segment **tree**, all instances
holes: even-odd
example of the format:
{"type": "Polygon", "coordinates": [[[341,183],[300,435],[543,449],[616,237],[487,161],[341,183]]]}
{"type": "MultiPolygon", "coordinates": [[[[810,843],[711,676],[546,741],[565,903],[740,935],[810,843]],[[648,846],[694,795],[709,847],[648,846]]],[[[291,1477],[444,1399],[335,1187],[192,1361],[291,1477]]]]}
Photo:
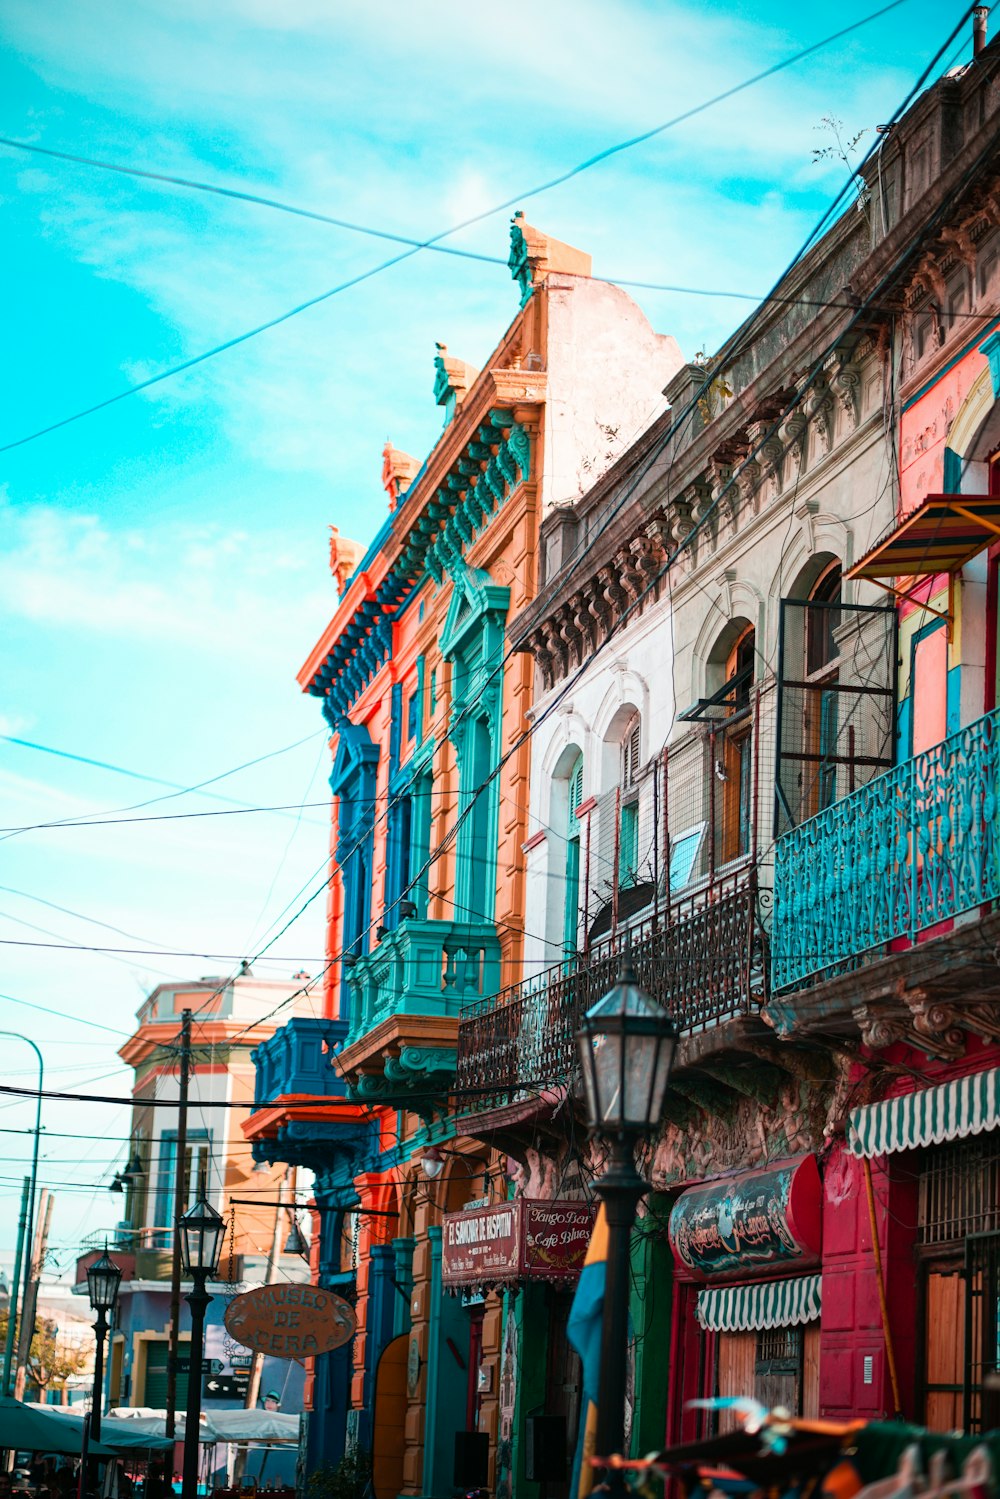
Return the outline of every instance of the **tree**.
{"type": "MultiPolygon", "coordinates": [[[[43,1391],[48,1388],[62,1389],[72,1376],[84,1372],[88,1363],[86,1350],[60,1339],[58,1325],[49,1319],[38,1319],[29,1352],[28,1373],[32,1381],[43,1391]]],[[[0,1345],[5,1341],[9,1313],[0,1311],[0,1345]]]]}

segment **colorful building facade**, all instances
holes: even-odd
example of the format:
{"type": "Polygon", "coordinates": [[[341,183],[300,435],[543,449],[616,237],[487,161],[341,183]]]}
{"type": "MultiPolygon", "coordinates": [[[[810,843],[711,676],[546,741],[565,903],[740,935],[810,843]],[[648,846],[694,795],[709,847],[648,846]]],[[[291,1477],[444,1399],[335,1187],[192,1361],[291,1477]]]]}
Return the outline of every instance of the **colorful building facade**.
{"type": "Polygon", "coordinates": [[[586,1182],[602,1169],[571,1109],[574,1034],[583,1012],[611,986],[627,946],[642,983],[678,1020],[683,1035],[662,1126],[644,1163],[654,1189],[633,1245],[632,1451],[707,1434],[716,1418],[690,1400],[745,1395],[815,1416],[904,1415],[942,1429],[996,1424],[983,1374],[994,1365],[997,1245],[994,1130],[999,1009],[992,941],[996,870],[996,536],[997,218],[994,164],[997,52],[994,46],[929,90],[887,137],[861,197],[712,362],[684,367],[667,390],[673,406],[576,505],[543,520],[541,591],[510,632],[536,659],[536,722],[529,787],[539,831],[525,849],[537,933],[564,936],[568,957],[465,1012],[459,1033],[459,1077],[493,1080],[488,1106],[464,1124],[523,1160],[528,1192],[553,1191],[575,1167],[586,1182]],[[541,1052],[551,1085],[541,1097],[530,1085],[541,1052]],[[586,567],[562,568],[587,537],[586,567]]]}
{"type": "Polygon", "coordinates": [[[492,1478],[510,1462],[501,1444],[503,1300],[488,1286],[464,1297],[444,1293],[451,1270],[448,1215],[467,1211],[466,1228],[496,1205],[505,1222],[508,1182],[503,1160],[488,1141],[464,1132],[453,1105],[460,1010],[520,976],[529,924],[522,847],[528,839],[528,741],[533,679],[531,659],[509,649],[509,622],[536,593],[540,520],[577,498],[663,403],[662,390],[681,362],[673,339],[654,333],[629,296],[591,277],[589,257],[538,232],[518,216],[512,225],[510,268],[520,294],[519,311],[480,372],[437,347],[434,396],[444,415],[443,434],[422,464],[387,445],[382,462],[390,515],[361,558],[334,533],[334,568],[343,591],[337,612],[299,675],[302,687],[321,699],[331,734],[334,804],[324,1021],[295,1021],[259,1052],[256,1110],[247,1130],[259,1158],[307,1163],[316,1173],[319,1278],[354,1299],[359,1328],[348,1351],[319,1361],[314,1372],[312,1460],[339,1455],[350,1438],[373,1450],[379,1492],[431,1495],[492,1478]]]}
{"type": "MultiPolygon", "coordinates": [[[[177,1182],[181,1176],[185,1209],[205,1197],[226,1219],[227,1234],[206,1326],[207,1374],[202,1396],[206,1411],[244,1406],[251,1362],[232,1346],[221,1321],[232,1294],[273,1278],[308,1279],[308,1261],[301,1253],[285,1251],[295,1221],[295,1187],[283,1167],[257,1166],[242,1129],[252,1107],[256,1077],[252,1056],[255,1046],[275,1034],[274,1010],[297,1010],[306,973],[285,980],[259,979],[251,971],[237,976],[160,984],[138,1010],[136,1028],[119,1053],[134,1070],[133,1107],[127,1155],[113,1185],[123,1208],[111,1252],[124,1271],[105,1368],[107,1407],[134,1406],[162,1409],[167,1401],[171,1279],[177,1182]],[[177,1108],[179,1093],[179,1051],[184,1011],[192,1015],[187,1129],[183,1159],[179,1154],[177,1108]]],[[[273,1392],[284,1411],[301,1411],[304,1377],[299,1365],[268,1358],[260,1374],[260,1397],[273,1392]]],[[[185,1409],[190,1315],[184,1293],[180,1303],[179,1366],[176,1379],[176,1410],[185,1409]]],[[[76,1290],[86,1295],[86,1267],[97,1251],[79,1261],[76,1290]]],[[[271,1475],[294,1476],[294,1456],[281,1459],[271,1475]]]]}

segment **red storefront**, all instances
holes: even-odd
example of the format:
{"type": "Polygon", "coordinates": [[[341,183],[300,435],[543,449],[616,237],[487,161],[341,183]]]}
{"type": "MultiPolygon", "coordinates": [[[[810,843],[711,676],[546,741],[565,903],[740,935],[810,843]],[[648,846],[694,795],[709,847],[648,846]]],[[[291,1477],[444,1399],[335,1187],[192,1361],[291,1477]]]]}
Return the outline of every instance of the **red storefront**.
{"type": "Polygon", "coordinates": [[[784,1405],[801,1414],[816,1414],[819,1402],[819,1348],[821,1297],[822,1185],[815,1155],[809,1154],[747,1172],[740,1172],[687,1188],[673,1201],[668,1232],[675,1262],[675,1289],[667,1443],[695,1439],[709,1429],[705,1411],[687,1409],[691,1400],[716,1396],[754,1396],[767,1406],[784,1405]]]}

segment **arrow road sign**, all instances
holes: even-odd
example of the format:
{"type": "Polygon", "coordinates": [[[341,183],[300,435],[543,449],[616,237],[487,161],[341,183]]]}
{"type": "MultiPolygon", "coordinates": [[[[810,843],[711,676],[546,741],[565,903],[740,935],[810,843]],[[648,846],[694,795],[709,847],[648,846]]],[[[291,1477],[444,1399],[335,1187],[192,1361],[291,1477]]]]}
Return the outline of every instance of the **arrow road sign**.
{"type": "Polygon", "coordinates": [[[230,1375],[206,1375],[203,1380],[203,1398],[212,1400],[233,1399],[241,1399],[245,1396],[249,1381],[249,1372],[230,1375]]]}

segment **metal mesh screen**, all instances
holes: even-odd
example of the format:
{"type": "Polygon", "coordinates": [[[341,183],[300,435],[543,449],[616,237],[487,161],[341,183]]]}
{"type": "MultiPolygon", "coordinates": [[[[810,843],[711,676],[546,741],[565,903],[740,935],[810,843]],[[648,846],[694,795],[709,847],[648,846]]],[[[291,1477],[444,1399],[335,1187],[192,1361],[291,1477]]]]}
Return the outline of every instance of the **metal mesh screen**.
{"type": "Polygon", "coordinates": [[[892,606],[867,606],[811,600],[782,599],[780,608],[775,783],[774,834],[778,837],[888,769],[893,763],[896,649],[896,612],[892,606]]]}

